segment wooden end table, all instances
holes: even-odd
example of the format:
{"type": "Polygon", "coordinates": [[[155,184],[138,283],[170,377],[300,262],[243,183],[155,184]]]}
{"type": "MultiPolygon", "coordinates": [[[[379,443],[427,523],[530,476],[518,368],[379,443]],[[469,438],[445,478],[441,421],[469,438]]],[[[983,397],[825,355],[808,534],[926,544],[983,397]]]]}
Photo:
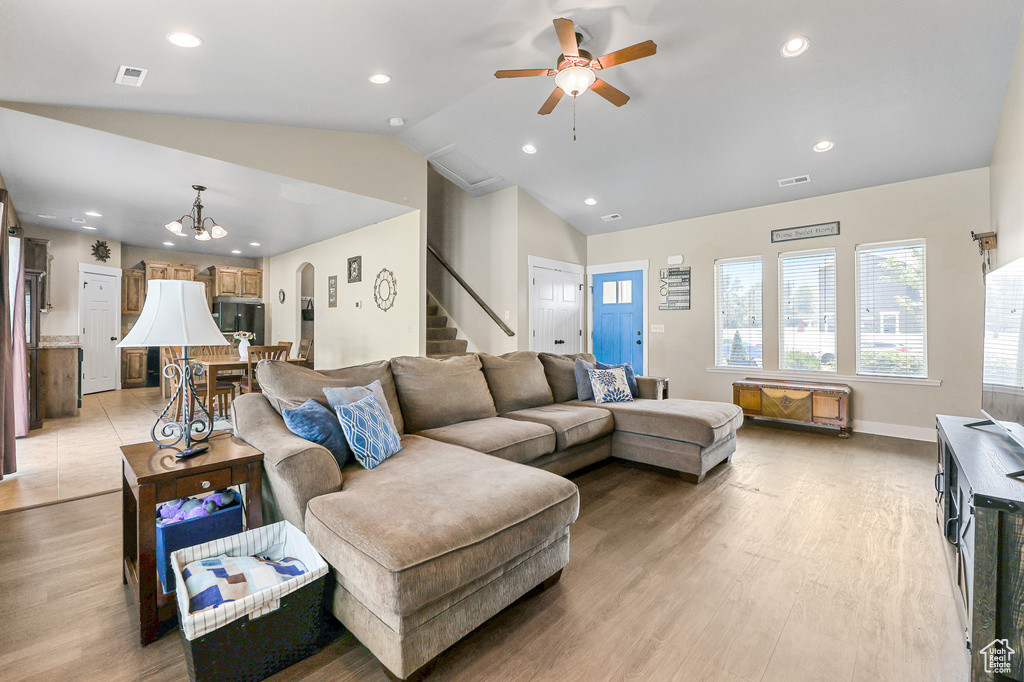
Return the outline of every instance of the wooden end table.
{"type": "Polygon", "coordinates": [[[175,592],[164,593],[158,578],[155,553],[156,535],[156,506],[161,502],[245,483],[246,526],[251,529],[262,525],[261,496],[261,470],[263,453],[226,432],[222,435],[215,434],[206,443],[209,447],[208,452],[180,461],[174,454],[184,449],[183,445],[162,449],[152,442],[121,446],[123,465],[123,583],[132,585],[139,603],[140,642],[144,646],[156,640],[169,629],[176,614],[175,592]]]}

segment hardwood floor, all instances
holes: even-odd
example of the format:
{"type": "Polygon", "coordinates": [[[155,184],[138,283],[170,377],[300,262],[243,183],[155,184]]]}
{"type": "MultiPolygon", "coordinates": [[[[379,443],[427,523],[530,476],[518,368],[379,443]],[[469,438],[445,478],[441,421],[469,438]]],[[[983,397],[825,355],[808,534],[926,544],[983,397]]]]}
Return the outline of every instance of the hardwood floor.
{"type": "MultiPolygon", "coordinates": [[[[613,463],[580,475],[581,514],[572,528],[571,559],[558,585],[501,613],[440,656],[431,680],[759,680],[930,681],[967,679],[968,663],[932,509],[933,444],[856,434],[850,439],[748,424],[740,432],[738,453],[696,486],[666,475],[613,463]]],[[[115,494],[0,516],[0,665],[4,679],[187,679],[187,671],[176,631],[144,649],[138,645],[134,603],[120,579],[120,502],[115,494]]],[[[276,680],[385,680],[376,660],[347,633],[319,653],[272,678],[276,680]]]]}

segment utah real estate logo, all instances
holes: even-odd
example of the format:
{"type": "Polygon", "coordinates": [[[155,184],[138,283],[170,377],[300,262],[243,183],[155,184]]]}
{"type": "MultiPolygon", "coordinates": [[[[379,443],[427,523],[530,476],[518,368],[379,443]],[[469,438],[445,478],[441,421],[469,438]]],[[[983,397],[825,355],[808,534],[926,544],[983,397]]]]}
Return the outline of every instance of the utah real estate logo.
{"type": "Polygon", "coordinates": [[[984,669],[986,673],[993,674],[1011,674],[1011,661],[1012,657],[1016,652],[1008,645],[1008,639],[1003,639],[996,639],[980,650],[980,654],[984,657],[984,669]]]}

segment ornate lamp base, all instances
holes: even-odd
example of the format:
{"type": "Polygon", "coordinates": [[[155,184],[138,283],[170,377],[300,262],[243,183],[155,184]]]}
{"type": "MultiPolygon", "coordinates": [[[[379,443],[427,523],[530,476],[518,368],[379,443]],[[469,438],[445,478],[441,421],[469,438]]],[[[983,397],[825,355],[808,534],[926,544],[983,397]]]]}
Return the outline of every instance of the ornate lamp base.
{"type": "Polygon", "coordinates": [[[206,441],[213,431],[213,419],[197,394],[194,383],[194,378],[201,378],[205,371],[202,365],[188,362],[188,347],[184,347],[182,358],[165,366],[162,375],[173,381],[177,378],[177,390],[157,419],[151,430],[152,440],[160,447],[172,447],[183,441],[186,448],[191,448],[193,443],[206,441]],[[165,416],[169,413],[177,400],[181,406],[181,421],[164,422],[165,416]]]}

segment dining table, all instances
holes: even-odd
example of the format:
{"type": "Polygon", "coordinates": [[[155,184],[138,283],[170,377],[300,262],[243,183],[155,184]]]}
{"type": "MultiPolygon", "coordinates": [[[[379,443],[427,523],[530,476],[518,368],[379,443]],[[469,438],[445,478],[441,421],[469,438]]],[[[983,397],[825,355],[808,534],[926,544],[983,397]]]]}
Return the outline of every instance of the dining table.
{"type": "MultiPolygon", "coordinates": [[[[188,361],[202,366],[204,371],[202,381],[206,386],[205,396],[200,391],[199,395],[204,399],[205,405],[210,414],[214,414],[213,405],[214,395],[218,374],[236,372],[248,369],[248,361],[237,355],[211,355],[189,356],[188,361]]],[[[298,357],[288,357],[286,361],[295,364],[304,365],[306,361],[298,357]]]]}

